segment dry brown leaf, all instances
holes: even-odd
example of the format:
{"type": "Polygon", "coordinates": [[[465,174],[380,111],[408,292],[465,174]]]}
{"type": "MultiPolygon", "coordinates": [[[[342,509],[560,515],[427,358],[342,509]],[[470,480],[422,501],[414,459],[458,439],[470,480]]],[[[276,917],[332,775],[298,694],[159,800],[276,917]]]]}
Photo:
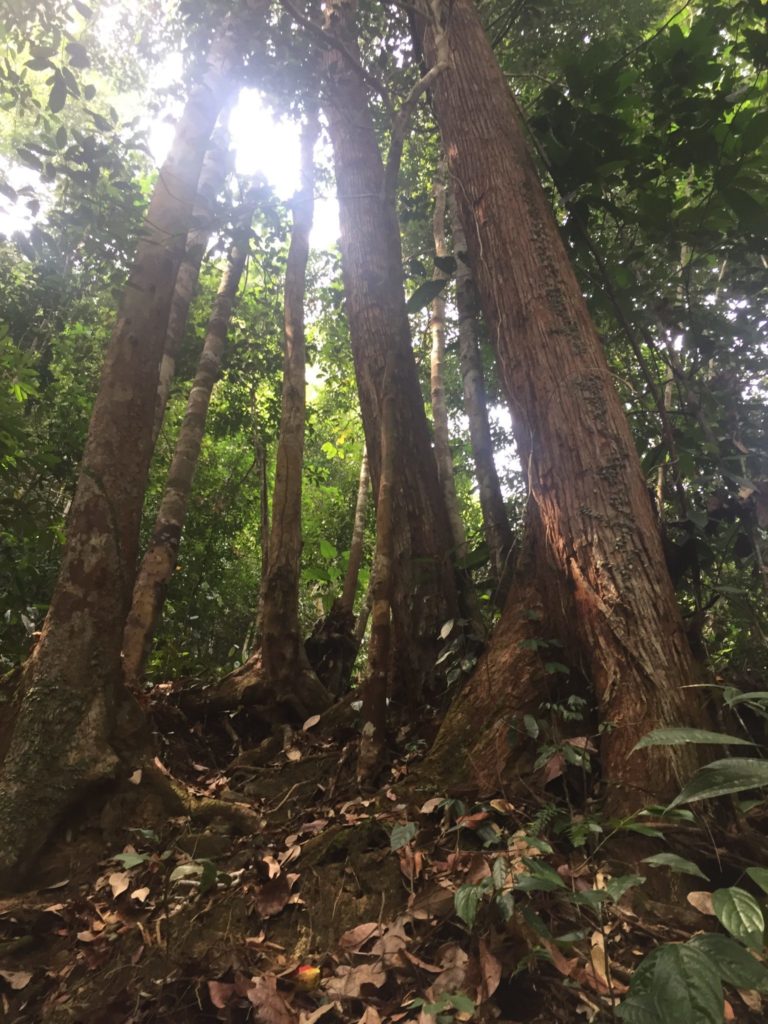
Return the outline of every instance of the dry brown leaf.
{"type": "Polygon", "coordinates": [[[136,889],[130,893],[131,899],[135,900],[142,903],[146,900],[150,893],[149,887],[142,887],[136,889]]]}
{"type": "Polygon", "coordinates": [[[371,986],[376,989],[380,988],[386,983],[387,975],[381,960],[370,964],[363,964],[353,968],[342,965],[338,967],[336,975],[324,981],[323,987],[328,994],[342,998],[359,998],[364,987],[371,986]]]}
{"type": "Polygon", "coordinates": [[[137,769],[130,775],[128,780],[131,784],[135,785],[139,785],[142,780],[142,769],[137,769]]]}
{"type": "Polygon", "coordinates": [[[459,816],[456,821],[456,826],[470,829],[474,829],[478,828],[480,824],[489,818],[489,813],[485,811],[481,811],[472,814],[459,816]]]}
{"type": "Polygon", "coordinates": [[[399,954],[406,946],[408,942],[408,937],[404,929],[404,918],[399,918],[387,926],[372,948],[372,952],[380,956],[384,964],[388,966],[399,959],[399,954]]]}
{"type": "Polygon", "coordinates": [[[562,753],[556,751],[549,759],[544,766],[542,772],[542,782],[546,784],[561,776],[565,768],[565,759],[562,753]]]}
{"type": "Polygon", "coordinates": [[[404,947],[400,952],[400,957],[423,970],[431,973],[440,974],[443,968],[425,961],[404,947]]]}
{"type": "Polygon", "coordinates": [[[270,854],[266,854],[262,858],[263,863],[267,865],[268,871],[268,878],[271,879],[275,878],[281,874],[281,866],[279,861],[275,857],[270,854]]]}
{"type": "Polygon", "coordinates": [[[287,875],[281,875],[266,882],[258,888],[254,894],[253,903],[260,914],[264,917],[274,916],[281,912],[287,904],[291,896],[291,884],[287,875]]]}
{"type": "Polygon", "coordinates": [[[261,975],[253,978],[245,994],[248,1000],[254,1008],[253,1019],[260,1024],[295,1024],[297,1017],[289,1008],[282,996],[277,989],[277,978],[273,975],[261,975]]]}
{"type": "Polygon", "coordinates": [[[469,961],[468,954],[457,945],[451,944],[443,947],[439,960],[443,969],[441,973],[435,980],[428,991],[430,1000],[434,1001],[445,992],[452,993],[462,990],[466,978],[469,961]]]}
{"type": "Polygon", "coordinates": [[[334,1002],[330,1002],[319,1007],[310,1013],[304,1011],[300,1011],[299,1018],[299,1024],[316,1024],[317,1021],[331,1011],[341,1010],[340,1004],[334,1002]]]}
{"type": "Polygon", "coordinates": [[[728,1001],[729,1000],[724,1000],[724,1012],[723,1010],[724,1021],[729,1023],[736,1020],[735,1013],[732,1006],[728,1001]]]}
{"type": "Polygon", "coordinates": [[[207,983],[209,997],[213,1006],[219,1009],[225,1009],[229,1004],[235,992],[235,985],[231,983],[209,980],[207,983]]]}
{"type": "Polygon", "coordinates": [[[712,903],[712,894],[707,891],[695,891],[687,894],[687,901],[696,909],[703,914],[711,916],[716,915],[712,903]]]}
{"type": "Polygon", "coordinates": [[[286,756],[288,760],[292,762],[296,762],[302,759],[302,752],[298,748],[292,747],[286,751],[286,756]]]}
{"type": "Polygon", "coordinates": [[[338,941],[339,948],[349,952],[355,952],[361,948],[368,940],[381,933],[381,926],[376,922],[369,922],[358,925],[342,934],[338,941]]]}
{"type": "Polygon", "coordinates": [[[0,970],[0,978],[6,981],[12,990],[17,991],[23,990],[29,983],[33,975],[31,972],[21,971],[10,971],[0,970]]]}
{"type": "Polygon", "coordinates": [[[490,801],[490,806],[499,813],[506,814],[512,814],[516,809],[514,805],[505,799],[495,799],[490,801]]]}
{"type": "Polygon", "coordinates": [[[578,958],[566,958],[554,943],[545,939],[539,939],[540,944],[544,947],[549,954],[555,967],[563,976],[568,977],[573,973],[574,969],[578,963],[578,958]]]}
{"type": "Polygon", "coordinates": [[[316,714],[307,719],[303,724],[302,729],[305,732],[309,730],[319,723],[321,716],[318,714],[316,714]]]}
{"type": "Polygon", "coordinates": [[[419,811],[420,814],[431,814],[445,802],[444,797],[435,797],[426,801],[421,807],[419,811]]]}
{"type": "Polygon", "coordinates": [[[490,950],[485,940],[481,938],[478,944],[479,959],[482,982],[479,994],[480,1001],[484,1002],[492,996],[498,987],[501,979],[502,969],[501,963],[490,950]]]}
{"type": "Polygon", "coordinates": [[[417,850],[415,852],[409,843],[407,846],[403,847],[398,851],[400,871],[406,879],[413,882],[420,876],[423,869],[423,854],[417,850]]]}
{"type": "Polygon", "coordinates": [[[355,1024],[381,1024],[381,1018],[379,1013],[375,1007],[371,1006],[367,1006],[364,1011],[363,1014],[355,1024]]]}
{"type": "Polygon", "coordinates": [[[737,991],[741,999],[747,1007],[757,1013],[761,1013],[763,1009],[763,1002],[761,994],[756,990],[742,990],[738,989],[737,991]]]}
{"type": "Polygon", "coordinates": [[[131,875],[127,872],[114,872],[108,876],[108,883],[112,891],[113,898],[117,898],[128,889],[132,880],[131,875]]]}
{"type": "Polygon", "coordinates": [[[287,864],[299,858],[302,852],[300,844],[293,845],[278,856],[278,862],[283,867],[287,864]]]}

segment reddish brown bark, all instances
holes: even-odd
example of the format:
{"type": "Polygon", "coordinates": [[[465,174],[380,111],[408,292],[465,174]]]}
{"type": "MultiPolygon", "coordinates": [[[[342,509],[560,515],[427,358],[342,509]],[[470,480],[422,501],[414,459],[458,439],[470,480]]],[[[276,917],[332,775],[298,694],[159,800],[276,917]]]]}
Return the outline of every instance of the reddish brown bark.
{"type": "MultiPolygon", "coordinates": [[[[656,726],[695,722],[698,717],[691,690],[684,689],[696,676],[633,440],[597,335],[531,158],[516,109],[471,0],[456,0],[444,13],[452,66],[435,81],[433,97],[473,271],[517,429],[518,446],[529,475],[532,509],[529,528],[544,557],[536,567],[544,616],[544,636],[561,635],[571,664],[584,667],[596,695],[602,726],[601,754],[610,808],[618,812],[635,809],[645,801],[670,797],[695,760],[687,748],[648,748],[631,755],[636,740],[656,726]]],[[[506,622],[471,684],[476,696],[487,691],[488,665],[504,659],[508,710],[514,712],[519,704],[516,687],[525,686],[517,662],[523,655],[510,645],[506,622]]],[[[435,58],[430,28],[423,37],[428,61],[435,58]]]]}
{"type": "Polygon", "coordinates": [[[396,451],[409,454],[398,466],[398,484],[395,491],[393,605],[395,660],[394,685],[417,705],[425,683],[431,677],[439,628],[445,620],[456,614],[456,588],[450,561],[450,531],[438,479],[410,336],[404,298],[399,228],[395,207],[385,185],[385,175],[363,81],[349,60],[360,60],[354,22],[355,4],[335,1],[326,4],[326,29],[343,42],[345,53],[331,49],[326,61],[325,106],[333,148],[340,213],[342,265],[350,335],[374,492],[377,496],[381,475],[381,428],[384,370],[389,356],[393,361],[393,375],[400,381],[394,430],[396,451]]]}
{"type": "Polygon", "coordinates": [[[120,655],[123,627],[131,598],[144,489],[150,459],[159,368],[177,270],[182,257],[203,156],[221,106],[234,86],[232,74],[240,59],[241,44],[251,27],[229,20],[210,50],[206,72],[191,92],[178,125],[174,144],[159,176],[103,368],[70,517],[62,565],[40,641],[24,669],[16,698],[4,722],[0,742],[0,885],[10,880],[21,865],[27,867],[63,813],[94,784],[117,776],[121,754],[125,749],[127,721],[117,715],[132,708],[120,685],[120,655]]]}
{"type": "Polygon", "coordinates": [[[246,260],[254,203],[247,200],[238,217],[239,221],[228,260],[207,326],[203,347],[178,436],[164,492],[157,515],[152,536],[140,564],[133,591],[132,604],[127,620],[123,640],[123,669],[127,684],[135,690],[140,685],[165,600],[167,588],[175,569],[195,473],[204,436],[211,394],[219,375],[231,316],[246,260]]]}

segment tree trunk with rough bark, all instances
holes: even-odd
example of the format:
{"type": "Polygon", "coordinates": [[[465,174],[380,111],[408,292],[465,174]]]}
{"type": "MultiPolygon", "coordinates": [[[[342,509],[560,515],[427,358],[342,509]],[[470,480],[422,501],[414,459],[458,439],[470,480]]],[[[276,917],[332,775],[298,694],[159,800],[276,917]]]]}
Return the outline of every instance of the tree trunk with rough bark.
{"type": "MultiPolygon", "coordinates": [[[[609,810],[620,814],[672,796],[697,762],[687,747],[649,747],[632,754],[635,743],[654,727],[700,723],[702,713],[687,686],[696,680],[696,671],[664,560],[659,534],[627,419],[616,391],[597,334],[530,155],[517,110],[471,0],[456,0],[443,8],[441,30],[447,33],[451,65],[434,83],[433,99],[475,280],[516,425],[518,445],[530,486],[529,549],[537,551],[535,591],[524,603],[537,612],[539,637],[563,641],[563,658],[589,678],[601,723],[601,763],[609,810]]],[[[475,728],[482,708],[495,705],[494,722],[515,720],[531,698],[530,650],[518,644],[520,596],[513,592],[488,652],[468,686],[467,695],[448,716],[435,749],[447,754],[466,725],[467,708],[473,706],[475,728]]],[[[430,24],[423,35],[428,64],[434,61],[434,30],[430,24]]],[[[486,769],[470,751],[470,762],[486,769]]],[[[501,755],[493,768],[501,772],[501,755]]]]}
{"type": "Polygon", "coordinates": [[[211,394],[219,376],[231,317],[247,256],[254,202],[246,199],[244,207],[240,212],[232,246],[208,323],[203,347],[189,397],[152,535],[137,572],[130,612],[127,619],[123,640],[123,669],[126,682],[134,691],[140,686],[156,629],[160,619],[168,585],[175,570],[190,497],[205,430],[211,394]]]}
{"type": "Polygon", "coordinates": [[[404,296],[399,226],[393,199],[386,194],[385,175],[359,64],[359,51],[355,27],[355,4],[331,0],[326,5],[326,30],[343,43],[346,53],[331,48],[326,58],[324,105],[332,141],[340,214],[342,264],[348,321],[374,494],[378,494],[381,475],[381,428],[384,371],[388,356],[394,360],[393,372],[401,384],[396,411],[394,447],[410,456],[402,461],[394,494],[393,667],[392,698],[418,707],[432,674],[440,625],[457,613],[456,585],[450,558],[450,530],[438,478],[410,335],[404,296]]]}
{"type": "Polygon", "coordinates": [[[314,205],[314,171],[313,152],[319,129],[316,115],[312,113],[301,135],[301,190],[293,199],[293,224],[286,272],[284,305],[284,369],[280,428],[277,452],[268,566],[262,612],[262,668],[269,682],[282,694],[299,687],[310,693],[322,690],[306,659],[299,623],[299,581],[302,540],[301,529],[301,503],[306,403],[306,355],[304,311],[307,266],[314,205]]]}
{"type": "Polygon", "coordinates": [[[463,386],[464,404],[469,423],[470,437],[485,537],[497,581],[497,603],[503,604],[506,589],[504,583],[510,572],[511,553],[514,541],[495,463],[481,356],[475,326],[477,303],[475,288],[468,262],[466,243],[462,226],[457,214],[454,195],[452,189],[448,197],[456,263],[456,299],[458,315],[458,347],[463,386]]]}
{"type": "Polygon", "coordinates": [[[215,220],[215,210],[217,198],[223,187],[230,169],[229,134],[225,127],[221,126],[215,131],[203,163],[192,214],[193,228],[188,234],[184,256],[177,274],[160,368],[153,434],[153,441],[157,441],[162,425],[175,374],[176,363],[182,344],[187,325],[190,307],[197,288],[201,264],[215,220]]]}
{"type": "Polygon", "coordinates": [[[376,545],[373,570],[371,631],[366,674],[361,688],[362,700],[361,716],[362,724],[358,753],[357,774],[358,781],[365,784],[373,781],[381,768],[386,743],[388,682],[392,644],[392,617],[394,533],[396,470],[396,453],[394,443],[396,417],[395,412],[395,379],[391,371],[385,374],[380,446],[381,468],[376,521],[376,545]]]}
{"type": "MultiPolygon", "coordinates": [[[[460,514],[456,492],[444,382],[446,302],[443,292],[434,298],[431,304],[430,331],[432,340],[431,351],[431,401],[434,430],[434,446],[439,478],[450,524],[455,554],[459,559],[467,555],[466,531],[460,514]]],[[[445,168],[442,164],[437,173],[434,188],[433,237],[437,260],[445,260],[449,255],[445,232],[446,206],[445,168]]],[[[446,280],[449,275],[436,264],[434,275],[435,280],[446,280]]]]}
{"type": "Polygon", "coordinates": [[[161,170],[105,360],[69,520],[62,565],[40,640],[23,670],[15,693],[7,700],[0,727],[0,885],[12,882],[22,867],[27,868],[64,813],[96,784],[115,779],[141,746],[146,729],[121,680],[120,654],[124,622],[130,605],[145,484],[150,460],[159,370],[175,281],[185,242],[204,154],[220,109],[234,86],[233,72],[240,62],[241,42],[252,30],[241,20],[228,19],[212,45],[205,74],[192,89],[179,122],[171,151],[161,170]]]}
{"type": "Polygon", "coordinates": [[[352,615],[354,607],[363,555],[366,513],[369,485],[369,470],[367,452],[364,448],[361,464],[349,557],[340,603],[341,608],[352,615]]]}

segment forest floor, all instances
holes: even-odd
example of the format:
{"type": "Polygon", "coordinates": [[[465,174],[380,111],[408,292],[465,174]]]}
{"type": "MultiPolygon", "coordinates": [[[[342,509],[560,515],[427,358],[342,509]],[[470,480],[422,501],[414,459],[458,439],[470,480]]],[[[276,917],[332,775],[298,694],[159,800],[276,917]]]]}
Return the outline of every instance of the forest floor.
{"type": "MultiPolygon", "coordinates": [[[[524,801],[425,791],[410,784],[425,744],[405,732],[379,792],[361,795],[354,779],[355,725],[326,732],[317,718],[264,742],[255,753],[241,751],[248,724],[238,714],[205,721],[184,715],[169,685],[155,689],[154,712],[163,740],[155,767],[223,807],[203,826],[186,816],[169,818],[161,803],[147,795],[138,770],[121,797],[109,796],[68,827],[45,854],[33,889],[0,901],[0,1021],[17,1024],[148,1024],[152,1022],[256,1022],[260,1024],[397,1024],[442,1024],[473,1020],[533,1024],[614,1020],[637,963],[660,942],[676,942],[717,927],[703,893],[691,894],[674,908],[638,898],[639,878],[608,872],[599,841],[582,843],[577,833],[591,830],[586,816],[570,812],[571,828],[558,827],[556,811],[534,794],[524,801]],[[258,827],[244,835],[226,809],[246,804],[258,827]]],[[[727,989],[722,1019],[747,1023],[765,1020],[757,991],[727,989]]]]}

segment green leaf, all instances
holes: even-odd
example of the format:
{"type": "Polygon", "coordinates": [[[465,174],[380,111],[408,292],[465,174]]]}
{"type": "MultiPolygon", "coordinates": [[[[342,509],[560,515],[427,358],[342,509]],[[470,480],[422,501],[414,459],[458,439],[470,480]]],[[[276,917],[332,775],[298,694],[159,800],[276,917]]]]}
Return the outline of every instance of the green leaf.
{"type": "Polygon", "coordinates": [[[666,867],[675,872],[694,876],[709,881],[708,876],[693,862],[672,853],[661,853],[644,858],[642,862],[659,867],[666,867]]]}
{"type": "Polygon", "coordinates": [[[719,921],[732,935],[751,948],[759,951],[763,950],[764,918],[761,909],[754,898],[747,891],[735,886],[716,890],[712,895],[712,906],[719,921]]]}
{"type": "Polygon", "coordinates": [[[764,892],[768,893],[768,869],[756,867],[752,867],[747,869],[746,873],[764,892]]]}
{"type": "Polygon", "coordinates": [[[453,275],[456,271],[457,265],[456,259],[452,256],[434,256],[434,264],[441,272],[449,276],[453,275]]]}
{"type": "Polygon", "coordinates": [[[768,969],[756,960],[735,940],[727,936],[719,934],[697,935],[686,944],[701,949],[718,967],[722,981],[741,989],[768,992],[768,969]]]}
{"type": "Polygon", "coordinates": [[[561,673],[566,675],[570,673],[568,666],[560,662],[555,661],[545,662],[545,671],[549,674],[561,673]]]}
{"type": "Polygon", "coordinates": [[[461,1013],[468,1014],[474,1014],[476,1006],[475,1002],[468,996],[462,993],[455,993],[447,995],[448,1001],[455,1009],[461,1013]]]}
{"type": "Polygon", "coordinates": [[[534,739],[538,738],[540,731],[539,724],[534,716],[528,714],[524,716],[524,724],[526,731],[531,738],[534,739]]]}
{"type": "Polygon", "coordinates": [[[144,863],[149,859],[149,855],[132,852],[130,853],[123,853],[115,855],[111,859],[121,864],[124,868],[129,869],[144,863]]]}
{"type": "Polygon", "coordinates": [[[713,762],[700,769],[686,785],[678,796],[669,805],[670,809],[682,803],[706,799],[768,785],[768,761],[749,758],[728,758],[713,762]]]}
{"type": "Polygon", "coordinates": [[[337,557],[338,553],[336,547],[326,540],[322,538],[319,543],[320,551],[322,557],[329,560],[337,557]]]}
{"type": "Polygon", "coordinates": [[[483,894],[479,886],[466,884],[459,887],[454,896],[454,904],[457,915],[471,928],[475,922],[479,905],[483,894]]]}
{"type": "Polygon", "coordinates": [[[93,10],[80,0],[73,0],[74,5],[80,14],[87,20],[91,19],[93,16],[93,10]]]}
{"type": "Polygon", "coordinates": [[[218,875],[218,870],[213,862],[206,859],[199,862],[202,868],[199,884],[201,894],[204,894],[215,887],[218,875]]]}
{"type": "Polygon", "coordinates": [[[618,1016],[631,1024],[668,1024],[671,1020],[677,1024],[722,1024],[723,1008],[722,985],[714,965],[706,953],[694,946],[678,944],[669,944],[658,948],[644,960],[633,978],[628,999],[617,1009],[618,1016]]]}
{"type": "Polygon", "coordinates": [[[66,102],[67,94],[67,89],[66,84],[62,77],[57,72],[48,100],[48,109],[53,113],[57,113],[62,110],[66,102]]]}
{"type": "Polygon", "coordinates": [[[411,822],[394,826],[390,834],[390,848],[394,851],[398,850],[406,846],[414,837],[418,831],[418,827],[416,823],[411,822]]]}
{"type": "Polygon", "coordinates": [[[745,745],[754,746],[751,742],[742,738],[706,730],[690,728],[676,728],[656,729],[642,738],[634,747],[632,752],[646,747],[662,745],[671,746],[689,744],[731,745],[745,745]]]}
{"type": "Polygon", "coordinates": [[[630,889],[646,882],[645,876],[634,874],[616,877],[606,881],[605,890],[614,902],[618,902],[625,893],[630,889]]]}
{"type": "Polygon", "coordinates": [[[412,294],[406,304],[407,313],[415,313],[427,306],[442,292],[448,283],[446,279],[431,279],[421,284],[412,294]]]}
{"type": "Polygon", "coordinates": [[[82,44],[75,42],[69,42],[66,47],[69,58],[69,62],[71,66],[80,69],[88,67],[91,63],[86,49],[82,44]]]}

